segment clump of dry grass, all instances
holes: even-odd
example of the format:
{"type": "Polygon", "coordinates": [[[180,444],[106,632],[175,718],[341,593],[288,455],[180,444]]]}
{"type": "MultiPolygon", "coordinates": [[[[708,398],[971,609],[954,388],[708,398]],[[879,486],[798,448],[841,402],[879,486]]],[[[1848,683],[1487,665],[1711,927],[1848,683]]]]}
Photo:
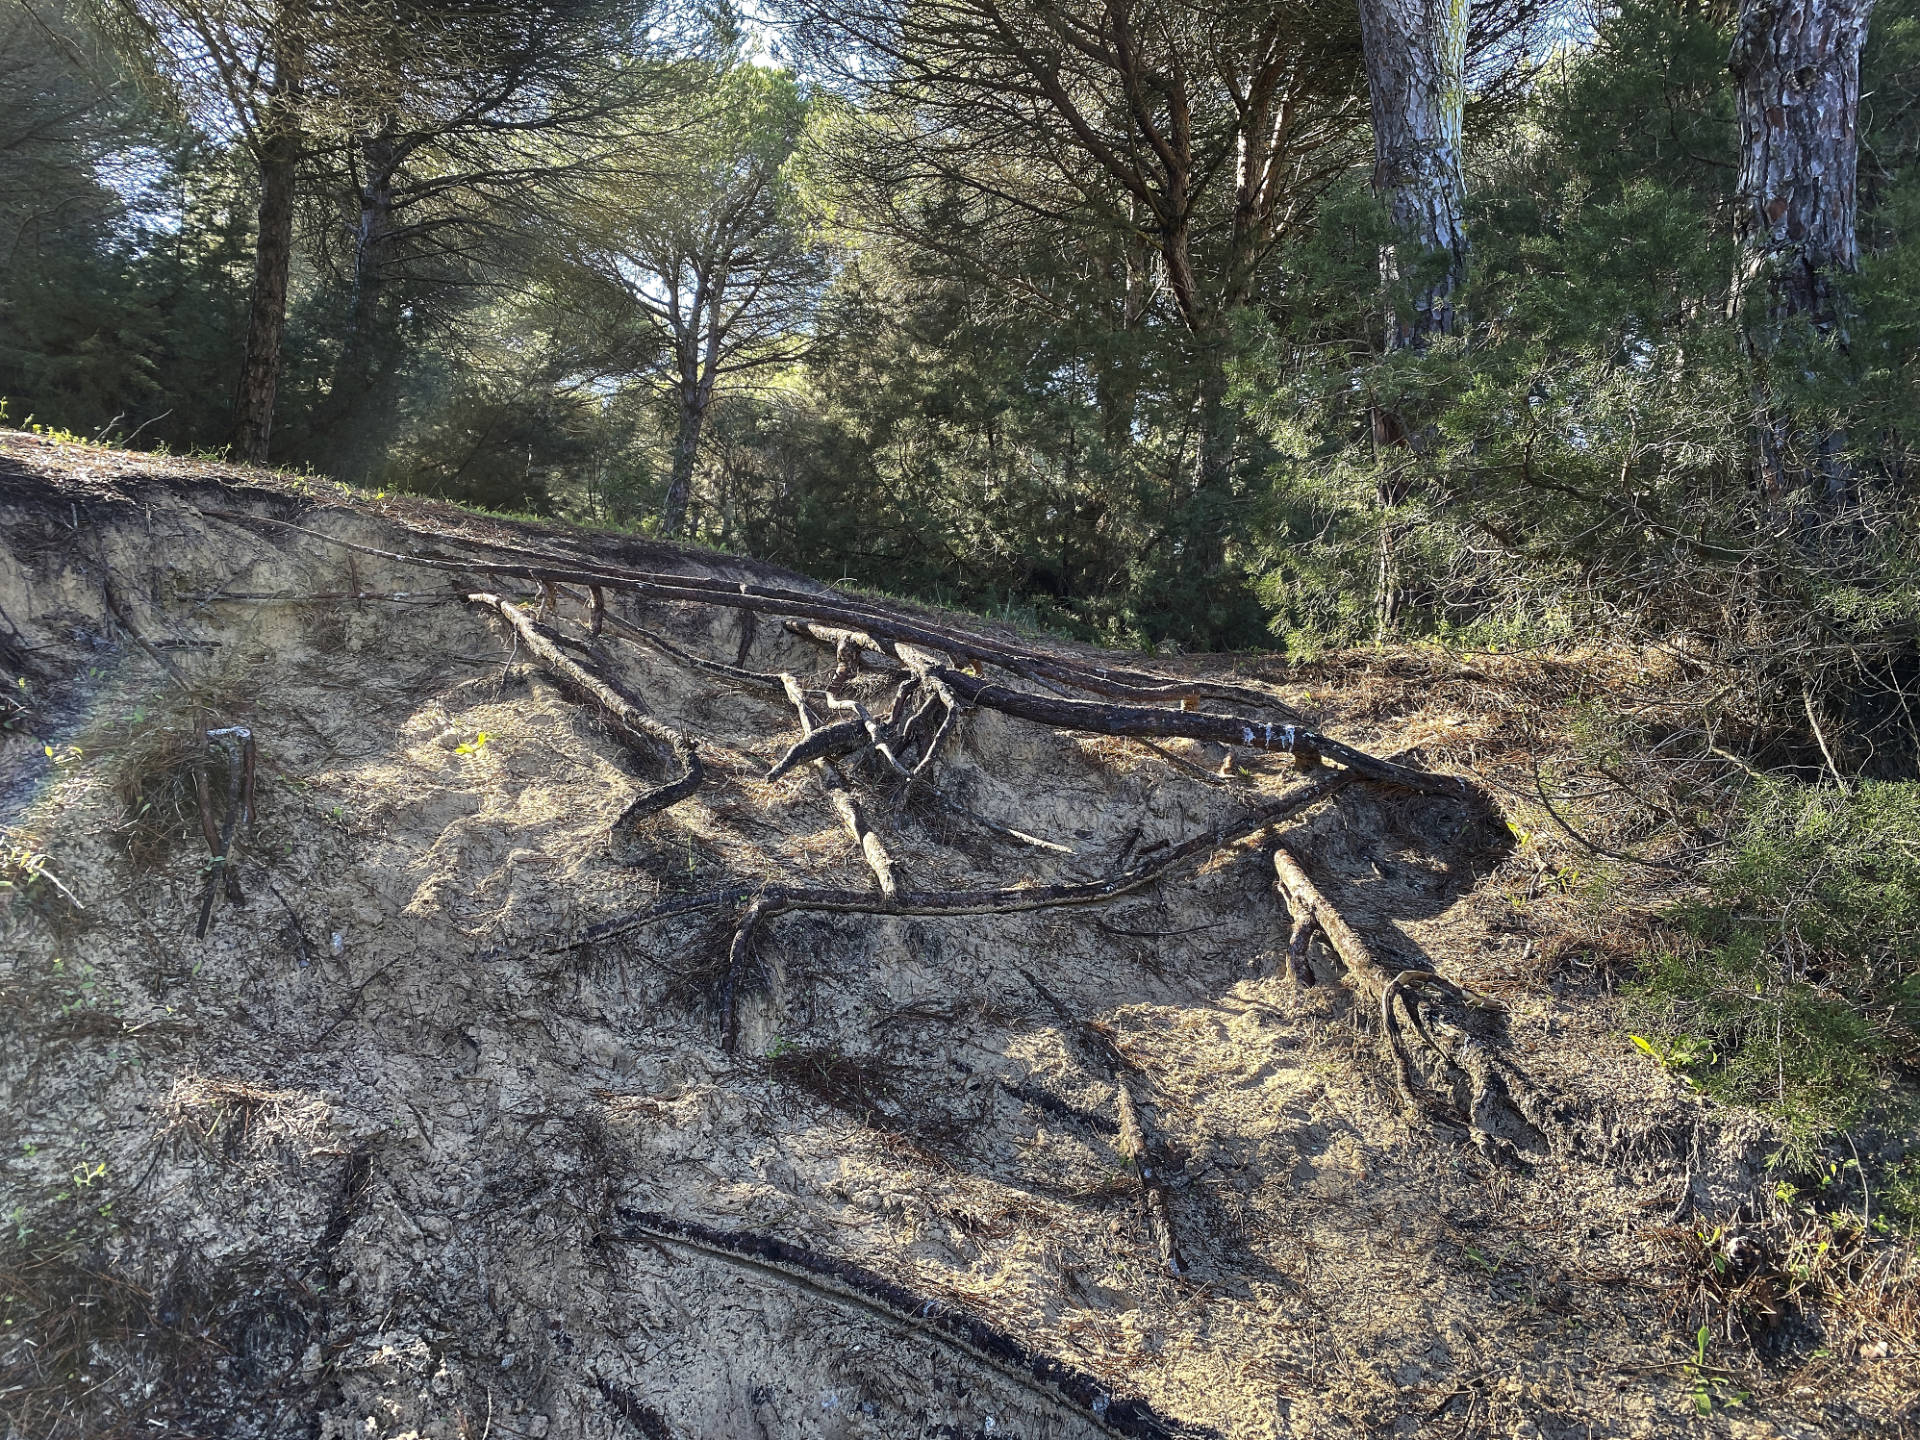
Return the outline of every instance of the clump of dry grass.
{"type": "Polygon", "coordinates": [[[867,1124],[886,1117],[895,1102],[892,1068],[877,1060],[850,1056],[833,1046],[805,1046],[777,1041],[764,1060],[768,1074],[778,1082],[804,1091],[867,1124]]]}
{"type": "MultiPolygon", "coordinates": [[[[198,682],[188,692],[168,691],[125,715],[96,726],[83,743],[86,752],[100,760],[122,814],[114,834],[136,865],[148,869],[163,864],[173,847],[203,833],[195,772],[210,761],[207,730],[226,726],[251,706],[248,677],[235,668],[198,682]]],[[[224,792],[224,775],[212,793],[224,792]]]]}
{"type": "Polygon", "coordinates": [[[176,1081],[166,1100],[165,1113],[170,1133],[184,1135],[203,1148],[231,1159],[281,1146],[309,1151],[324,1141],[330,1116],[325,1103],[298,1090],[281,1090],[237,1080],[188,1074],[176,1081]]]}
{"type": "Polygon", "coordinates": [[[1675,1317],[1739,1346],[1762,1345],[1795,1314],[1817,1326],[1824,1351],[1920,1355],[1920,1256],[1909,1241],[1874,1237],[1857,1216],[1782,1206],[1758,1223],[1700,1224],[1659,1232],[1665,1256],[1675,1275],[1669,1299],[1675,1317]]]}
{"type": "Polygon", "coordinates": [[[180,1432],[169,1422],[190,1422],[197,1410],[196,1397],[219,1383],[215,1366],[225,1350],[209,1331],[210,1297],[183,1285],[146,1286],[70,1242],[30,1246],[9,1236],[0,1238],[0,1411],[6,1418],[8,1433],[48,1440],[116,1440],[120,1437],[180,1432]]]}

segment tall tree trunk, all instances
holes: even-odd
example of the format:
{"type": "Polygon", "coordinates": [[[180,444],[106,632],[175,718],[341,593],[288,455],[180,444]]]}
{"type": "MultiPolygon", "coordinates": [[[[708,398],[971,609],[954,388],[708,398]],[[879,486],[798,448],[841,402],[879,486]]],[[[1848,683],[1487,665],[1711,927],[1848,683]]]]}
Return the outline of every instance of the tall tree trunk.
{"type": "Polygon", "coordinates": [[[290,25],[284,25],[274,47],[273,74],[254,147],[261,183],[254,268],[245,353],[236,404],[234,455],[244,463],[265,463],[268,455],[286,316],[293,235],[295,172],[303,150],[299,113],[305,53],[303,41],[290,25]]]}
{"type": "Polygon", "coordinates": [[[385,346],[384,296],[391,265],[394,176],[400,160],[391,120],[379,132],[360,141],[364,173],[358,192],[358,220],[355,228],[353,286],[349,323],[331,378],[327,399],[318,423],[329,467],[337,476],[343,469],[358,470],[357,455],[365,446],[366,399],[375,386],[385,346]]]}
{"type": "MultiPolygon", "coordinates": [[[[1376,155],[1373,186],[1388,212],[1395,239],[1380,254],[1381,271],[1396,299],[1385,324],[1388,350],[1423,349],[1433,336],[1454,333],[1459,324],[1458,297],[1467,277],[1468,256],[1462,151],[1468,6],[1465,0],[1358,0],[1376,155]]],[[[1394,514],[1408,492],[1407,466],[1422,441],[1398,414],[1376,405],[1371,416],[1377,463],[1382,466],[1378,487],[1376,639],[1385,641],[1394,629],[1398,596],[1398,540],[1402,525],[1394,514]]]]}
{"type": "Polygon", "coordinates": [[[1389,281],[1412,280],[1411,313],[1396,313],[1389,322],[1388,348],[1419,348],[1433,335],[1456,329],[1458,293],[1467,275],[1467,244],[1464,223],[1465,193],[1461,159],[1468,7],[1464,0],[1358,0],[1376,151],[1374,190],[1388,208],[1396,238],[1381,258],[1389,281]]]}
{"type": "MultiPolygon", "coordinates": [[[[1804,320],[1819,335],[1845,345],[1844,317],[1835,278],[1857,269],[1856,196],[1860,60],[1874,0],[1743,0],[1728,64],[1736,82],[1740,143],[1736,222],[1741,248],[1738,294],[1749,345],[1762,380],[1787,324],[1804,320]]],[[[1772,417],[1763,423],[1759,449],[1763,485],[1777,495],[1789,485],[1785,454],[1790,441],[1783,423],[1772,417]]],[[[1813,436],[1811,444],[1830,499],[1840,498],[1851,484],[1839,453],[1845,437],[1813,436]]]]}
{"type": "Polygon", "coordinates": [[[350,327],[340,357],[339,376],[351,387],[365,388],[371,381],[380,332],[382,302],[390,266],[394,180],[398,151],[390,126],[379,134],[362,139],[361,148],[366,171],[359,193],[359,215],[355,235],[354,278],[350,327]]]}
{"type": "Polygon", "coordinates": [[[703,364],[696,337],[688,337],[679,343],[680,382],[677,388],[679,416],[669,485],[662,509],[663,533],[670,538],[682,538],[686,534],[693,476],[698,457],[701,436],[712,393],[717,355],[709,355],[703,364]]]}
{"type": "Polygon", "coordinates": [[[294,174],[298,145],[277,139],[264,146],[260,161],[261,196],[259,204],[254,272],[249,309],[245,355],[237,400],[234,451],[238,461],[263,464],[267,460],[285,325],[293,232],[294,174]]]}

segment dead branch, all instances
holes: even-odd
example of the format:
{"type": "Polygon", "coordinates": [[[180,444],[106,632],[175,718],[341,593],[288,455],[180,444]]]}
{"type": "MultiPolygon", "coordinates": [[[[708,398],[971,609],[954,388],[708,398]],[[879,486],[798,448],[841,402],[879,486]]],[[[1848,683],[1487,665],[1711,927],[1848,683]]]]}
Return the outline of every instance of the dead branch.
{"type": "Polygon", "coordinates": [[[487,607],[503,619],[515,635],[574,699],[598,708],[616,737],[640,754],[648,754],[656,743],[668,745],[683,763],[683,774],[676,780],[644,792],[625,808],[612,828],[615,835],[628,831],[638,820],[695,793],[704,778],[704,767],[693,740],[647,715],[608,681],[563,654],[553,633],[511,603],[487,592],[467,595],[467,602],[487,607]]]}
{"type": "Polygon", "coordinates": [[[1065,1003],[1024,967],[1019,972],[1062,1022],[1067,1032],[1115,1086],[1118,1121],[1117,1151],[1132,1169],[1140,1188],[1142,1205],[1167,1274],[1183,1278],[1187,1267],[1179,1250],[1167,1188],[1128,1081],[1128,1072],[1135,1068],[1120,1051],[1104,1028],[1073,1015],[1065,1003]]]}
{"type": "MultiPolygon", "coordinates": [[[[898,892],[893,862],[878,834],[873,830],[856,798],[831,760],[823,757],[814,762],[822,786],[867,863],[882,894],[891,897],[898,892]]],[[[781,677],[788,698],[798,713],[804,739],[814,733],[814,718],[798,681],[788,673],[781,677]]]]}

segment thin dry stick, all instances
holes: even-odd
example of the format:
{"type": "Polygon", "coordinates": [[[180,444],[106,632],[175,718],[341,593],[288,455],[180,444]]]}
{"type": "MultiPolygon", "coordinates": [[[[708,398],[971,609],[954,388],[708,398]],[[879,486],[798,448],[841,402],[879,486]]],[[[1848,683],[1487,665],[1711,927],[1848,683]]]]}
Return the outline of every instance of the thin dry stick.
{"type": "Polygon", "coordinates": [[[1118,1122],[1117,1148],[1122,1158],[1131,1166],[1140,1187],[1143,1208],[1163,1264],[1170,1276],[1184,1277],[1187,1267],[1178,1245],[1167,1188],[1128,1081],[1128,1072],[1134,1068],[1103,1029],[1074,1015],[1065,1003],[1024,967],[1019,972],[1054,1013],[1079,1046],[1102,1069],[1115,1087],[1118,1122]]]}
{"type": "Polygon", "coordinates": [[[1808,720],[1827,767],[1840,793],[1844,796],[1851,794],[1850,788],[1838,768],[1813,704],[1810,688],[1803,686],[1803,703],[1808,720]]]}

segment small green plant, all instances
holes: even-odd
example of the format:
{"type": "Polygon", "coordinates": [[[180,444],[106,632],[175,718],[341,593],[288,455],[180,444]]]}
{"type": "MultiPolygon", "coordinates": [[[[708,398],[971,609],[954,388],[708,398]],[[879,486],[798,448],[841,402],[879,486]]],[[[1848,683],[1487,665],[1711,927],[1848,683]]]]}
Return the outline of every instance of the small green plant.
{"type": "Polygon", "coordinates": [[[482,752],[492,738],[486,731],[479,731],[471,742],[464,742],[454,747],[454,754],[466,756],[476,755],[482,752]]]}
{"type": "Polygon", "coordinates": [[[0,826],[0,892],[10,892],[32,898],[42,884],[56,891],[77,909],[81,908],[77,899],[64,883],[48,868],[49,856],[39,848],[35,839],[21,831],[0,826]]]}

